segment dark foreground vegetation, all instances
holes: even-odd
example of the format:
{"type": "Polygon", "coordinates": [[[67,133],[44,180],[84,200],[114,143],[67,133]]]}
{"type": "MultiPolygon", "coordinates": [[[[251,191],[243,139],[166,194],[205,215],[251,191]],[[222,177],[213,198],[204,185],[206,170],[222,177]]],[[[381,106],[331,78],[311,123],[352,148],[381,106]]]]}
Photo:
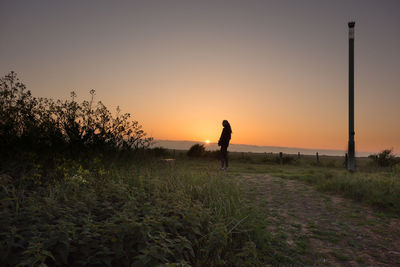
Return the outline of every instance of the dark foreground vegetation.
{"type": "Polygon", "coordinates": [[[213,172],[190,171],[185,164],[172,168],[150,158],[130,159],[105,168],[96,157],[85,167],[75,161],[59,166],[65,173],[63,179],[42,185],[31,186],[36,176],[26,176],[23,183],[15,183],[16,178],[2,173],[0,230],[1,236],[1,262],[6,265],[34,266],[39,263],[45,263],[49,265],[80,266],[106,265],[113,266],[152,266],[163,263],[171,263],[197,265],[236,265],[257,264],[261,262],[287,262],[283,253],[279,254],[279,246],[275,248],[273,239],[264,231],[266,224],[261,216],[252,205],[244,200],[238,185],[227,177],[213,172]]]}

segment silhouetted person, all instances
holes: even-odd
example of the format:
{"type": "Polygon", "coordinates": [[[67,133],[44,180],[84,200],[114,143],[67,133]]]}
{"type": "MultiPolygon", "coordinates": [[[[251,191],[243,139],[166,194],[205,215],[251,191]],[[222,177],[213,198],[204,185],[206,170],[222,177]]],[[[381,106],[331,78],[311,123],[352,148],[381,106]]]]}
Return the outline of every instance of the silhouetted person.
{"type": "Polygon", "coordinates": [[[225,119],[222,123],[223,127],[224,127],[222,131],[221,136],[219,140],[218,144],[221,148],[221,166],[222,170],[227,169],[228,169],[228,164],[227,149],[229,145],[229,142],[231,138],[231,134],[232,132],[231,127],[228,121],[226,120],[225,119]]]}

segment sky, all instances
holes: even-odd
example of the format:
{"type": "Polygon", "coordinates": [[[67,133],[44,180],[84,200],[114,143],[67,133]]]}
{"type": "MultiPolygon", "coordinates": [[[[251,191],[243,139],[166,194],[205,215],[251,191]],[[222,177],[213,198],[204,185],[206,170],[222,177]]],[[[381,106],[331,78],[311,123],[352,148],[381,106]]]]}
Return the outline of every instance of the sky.
{"type": "Polygon", "coordinates": [[[355,20],[355,133],[356,151],[377,152],[390,147],[400,154],[400,31],[400,0],[346,0],[206,1],[100,1],[16,1],[0,0],[0,76],[14,70],[35,96],[66,99],[72,90],[78,94],[78,100],[89,99],[89,90],[96,89],[96,98],[113,110],[118,106],[142,124],[145,131],[156,139],[209,141],[217,142],[222,129],[222,120],[227,119],[231,124],[233,132],[231,142],[237,144],[332,149],[346,150],[348,140],[348,21],[355,20]]]}

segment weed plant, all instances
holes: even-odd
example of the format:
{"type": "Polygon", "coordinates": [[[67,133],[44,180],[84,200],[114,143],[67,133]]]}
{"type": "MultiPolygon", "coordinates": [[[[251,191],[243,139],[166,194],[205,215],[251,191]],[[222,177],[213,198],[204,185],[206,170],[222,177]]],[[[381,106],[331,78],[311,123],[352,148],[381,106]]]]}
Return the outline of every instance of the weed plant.
{"type": "MultiPolygon", "coordinates": [[[[146,160],[142,158],[123,162],[105,168],[100,164],[101,160],[94,158],[90,169],[78,163],[65,162],[60,167],[64,173],[64,179],[29,189],[14,182],[10,176],[1,175],[0,260],[4,266],[34,266],[42,264],[64,266],[152,266],[166,264],[205,266],[226,265],[234,266],[259,265],[263,262],[285,262],[289,263],[291,259],[284,256],[284,248],[277,249],[273,244],[277,242],[265,230],[267,225],[261,214],[254,205],[244,199],[239,186],[228,176],[206,168],[201,171],[191,168],[184,160],[171,167],[149,156],[146,160]]],[[[36,179],[34,175],[27,179],[36,179]]]]}

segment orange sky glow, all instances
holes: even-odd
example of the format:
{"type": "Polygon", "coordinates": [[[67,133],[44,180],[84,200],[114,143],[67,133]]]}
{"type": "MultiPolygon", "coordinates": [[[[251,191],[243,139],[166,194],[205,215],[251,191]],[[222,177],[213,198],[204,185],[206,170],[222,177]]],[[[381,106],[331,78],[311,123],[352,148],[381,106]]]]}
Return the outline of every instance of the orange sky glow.
{"type": "Polygon", "coordinates": [[[205,141],[217,142],[222,129],[222,120],[227,119],[233,128],[232,143],[257,145],[346,150],[348,137],[348,35],[347,22],[355,19],[355,138],[357,151],[377,152],[390,147],[400,154],[400,70],[399,1],[354,1],[147,1],[111,3],[107,1],[61,2],[46,1],[41,5],[30,2],[8,1],[1,10],[0,34],[5,37],[0,44],[0,72],[2,76],[14,69],[35,96],[67,99],[71,90],[77,91],[79,101],[88,98],[90,89],[96,89],[96,97],[113,110],[119,105],[123,112],[128,112],[143,125],[145,131],[155,139],[205,141]]]}

